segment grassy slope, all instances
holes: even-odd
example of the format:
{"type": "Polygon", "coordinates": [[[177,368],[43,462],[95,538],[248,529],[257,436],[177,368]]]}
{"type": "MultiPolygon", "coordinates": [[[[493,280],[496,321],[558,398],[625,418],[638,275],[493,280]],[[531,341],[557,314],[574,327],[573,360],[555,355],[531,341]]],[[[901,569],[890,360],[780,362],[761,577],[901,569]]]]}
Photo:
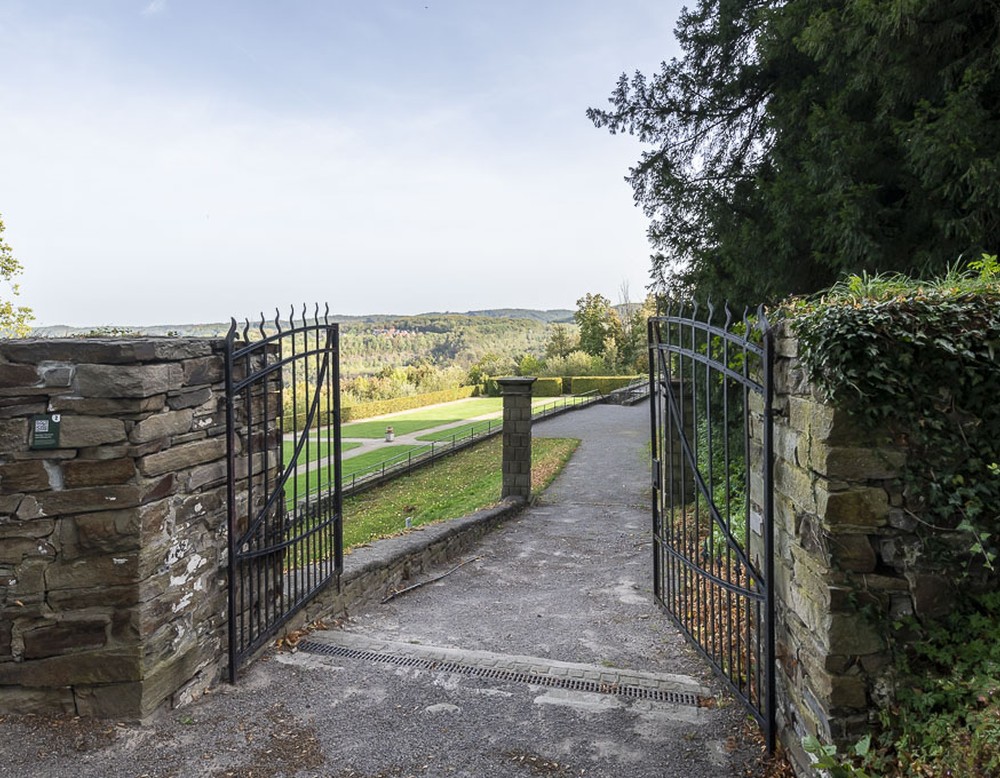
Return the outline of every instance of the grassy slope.
{"type": "MultiPolygon", "coordinates": [[[[501,492],[501,440],[495,438],[441,461],[433,466],[395,480],[383,487],[345,499],[344,508],[344,540],[345,548],[403,532],[406,518],[411,517],[413,526],[463,516],[497,503],[501,492]]],[[[560,471],[580,441],[572,439],[550,439],[538,438],[532,443],[532,489],[537,492],[545,488],[560,471]]]]}

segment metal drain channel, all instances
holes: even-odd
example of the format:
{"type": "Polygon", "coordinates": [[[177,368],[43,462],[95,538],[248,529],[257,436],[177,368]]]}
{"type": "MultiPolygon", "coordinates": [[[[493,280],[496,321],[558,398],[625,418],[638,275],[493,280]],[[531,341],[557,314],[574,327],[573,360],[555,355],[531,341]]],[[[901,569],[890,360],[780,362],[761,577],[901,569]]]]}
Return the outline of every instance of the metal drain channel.
{"type": "Polygon", "coordinates": [[[296,647],[301,651],[317,654],[369,661],[403,667],[411,667],[439,672],[447,672],[493,680],[532,684],[584,692],[607,694],[637,700],[645,700],[697,707],[700,698],[694,693],[660,689],[654,689],[628,684],[611,683],[585,679],[522,672],[490,667],[483,667],[451,661],[435,660],[409,656],[400,656],[367,650],[362,650],[307,640],[301,640],[296,647]]]}

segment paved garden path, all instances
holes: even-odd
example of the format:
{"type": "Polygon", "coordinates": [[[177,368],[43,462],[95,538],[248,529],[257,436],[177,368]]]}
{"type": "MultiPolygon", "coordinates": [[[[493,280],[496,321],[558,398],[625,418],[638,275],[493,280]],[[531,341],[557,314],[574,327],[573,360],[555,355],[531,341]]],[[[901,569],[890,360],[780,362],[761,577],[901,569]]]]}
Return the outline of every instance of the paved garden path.
{"type": "Polygon", "coordinates": [[[596,406],[535,424],[535,436],[580,437],[583,442],[565,470],[539,501],[489,535],[446,577],[355,615],[340,628],[314,633],[309,639],[328,652],[270,653],[250,666],[236,686],[222,685],[211,694],[144,727],[82,721],[58,723],[33,718],[0,720],[0,776],[72,775],[76,778],[211,776],[215,778],[273,776],[353,778],[587,776],[595,778],[698,778],[742,776],[753,749],[740,741],[744,717],[735,704],[704,705],[716,689],[714,680],[652,600],[648,522],[647,409],[596,406]],[[627,697],[612,693],[629,686],[627,697]]]}

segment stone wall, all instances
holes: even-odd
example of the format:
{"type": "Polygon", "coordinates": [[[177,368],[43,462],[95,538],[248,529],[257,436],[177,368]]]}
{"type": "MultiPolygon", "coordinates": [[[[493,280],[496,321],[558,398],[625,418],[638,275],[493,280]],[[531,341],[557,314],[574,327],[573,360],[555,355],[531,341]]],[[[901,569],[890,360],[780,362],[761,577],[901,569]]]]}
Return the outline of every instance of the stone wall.
{"type": "Polygon", "coordinates": [[[823,741],[849,745],[871,729],[878,703],[887,701],[891,692],[891,658],[885,638],[890,622],[901,615],[936,616],[949,608],[950,579],[941,572],[922,567],[915,520],[907,513],[901,477],[907,452],[881,430],[863,429],[849,414],[820,400],[809,384],[798,361],[797,343],[786,324],[779,327],[776,340],[774,445],[778,690],[778,721],[783,740],[806,776],[807,759],[798,745],[802,736],[813,733],[823,741]]]}
{"type": "Polygon", "coordinates": [[[224,344],[220,339],[0,340],[0,712],[57,712],[139,719],[163,703],[177,704],[216,679],[225,660],[226,448],[225,435],[224,344]],[[59,421],[59,444],[49,449],[32,448],[32,417],[40,415],[59,421]]]}

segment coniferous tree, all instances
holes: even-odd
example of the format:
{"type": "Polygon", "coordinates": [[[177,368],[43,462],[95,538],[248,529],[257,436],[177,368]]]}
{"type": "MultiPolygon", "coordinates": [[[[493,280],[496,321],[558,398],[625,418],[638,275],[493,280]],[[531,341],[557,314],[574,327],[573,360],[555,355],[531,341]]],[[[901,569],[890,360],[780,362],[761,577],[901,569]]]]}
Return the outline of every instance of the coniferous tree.
{"type": "Polygon", "coordinates": [[[1000,238],[1000,189],[996,185],[1000,154],[1000,5],[984,0],[702,0],[681,15],[676,33],[684,55],[663,65],[653,77],[622,75],[606,109],[587,112],[596,126],[636,135],[651,147],[628,174],[637,200],[651,218],[649,236],[655,251],[652,276],[672,288],[750,304],[823,288],[845,272],[875,271],[938,272],[962,257],[997,248],[1000,238]]]}

